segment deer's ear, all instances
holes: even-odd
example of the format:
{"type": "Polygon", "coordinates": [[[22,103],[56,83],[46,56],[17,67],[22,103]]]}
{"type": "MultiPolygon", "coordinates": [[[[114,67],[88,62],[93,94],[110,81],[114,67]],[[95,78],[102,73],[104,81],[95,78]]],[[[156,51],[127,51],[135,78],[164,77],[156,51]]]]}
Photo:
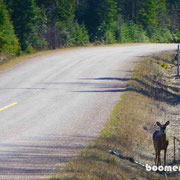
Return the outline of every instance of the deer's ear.
{"type": "Polygon", "coordinates": [[[167,121],[165,124],[167,127],[170,123],[170,121],[167,121]]]}
{"type": "Polygon", "coordinates": [[[158,122],[156,122],[157,126],[160,126],[161,128],[161,124],[158,122]]]}

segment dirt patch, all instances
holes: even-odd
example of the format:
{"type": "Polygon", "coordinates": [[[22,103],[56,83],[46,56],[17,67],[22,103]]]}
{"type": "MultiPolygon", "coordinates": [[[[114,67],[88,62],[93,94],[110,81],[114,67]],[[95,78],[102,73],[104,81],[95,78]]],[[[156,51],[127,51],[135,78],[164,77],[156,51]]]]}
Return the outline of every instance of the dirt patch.
{"type": "MultiPolygon", "coordinates": [[[[175,60],[176,56],[176,52],[167,52],[152,55],[141,60],[136,67],[131,78],[127,80],[129,81],[126,91],[112,111],[110,119],[102,132],[100,137],[87,148],[81,151],[78,157],[72,161],[67,165],[66,169],[62,171],[53,178],[51,179],[66,179],[99,180],[101,179],[106,180],[150,179],[148,180],[157,179],[165,179],[164,176],[157,173],[147,172],[143,168],[129,162],[121,159],[108,153],[109,150],[116,150],[124,155],[133,157],[135,160],[145,164],[154,165],[154,161],[155,155],[152,140],[152,135],[156,128],[156,121],[163,123],[170,119],[170,124],[167,129],[167,135],[169,138],[169,143],[167,155],[167,164],[172,164],[173,160],[173,138],[174,136],[180,139],[179,129],[180,131],[180,87],[179,89],[180,79],[175,77],[176,71],[176,64],[175,60]]],[[[170,175],[170,179],[177,179],[177,174],[170,175]]],[[[180,155],[177,148],[177,159],[180,155]]],[[[180,147],[179,144],[176,145],[180,147]]]]}

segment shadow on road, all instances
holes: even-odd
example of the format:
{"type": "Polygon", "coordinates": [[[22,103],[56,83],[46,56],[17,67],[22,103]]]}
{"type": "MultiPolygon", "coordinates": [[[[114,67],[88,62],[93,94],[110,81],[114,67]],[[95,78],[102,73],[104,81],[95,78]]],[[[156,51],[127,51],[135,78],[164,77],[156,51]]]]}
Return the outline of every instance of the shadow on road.
{"type": "Polygon", "coordinates": [[[71,158],[76,156],[75,153],[80,149],[85,148],[82,144],[84,142],[92,141],[95,137],[85,136],[75,136],[55,137],[50,135],[48,136],[40,137],[36,137],[30,140],[25,140],[19,144],[13,143],[9,144],[9,143],[0,144],[0,179],[14,179],[15,177],[19,177],[16,179],[27,179],[32,176],[34,180],[39,178],[45,175],[51,175],[61,169],[63,163],[67,162],[71,158]]]}
{"type": "Polygon", "coordinates": [[[176,87],[168,86],[147,76],[142,80],[140,80],[136,78],[127,78],[109,77],[89,78],[84,78],[80,80],[88,81],[92,81],[92,80],[100,82],[96,89],[83,90],[77,91],[75,92],[85,92],[90,93],[94,92],[97,93],[116,92],[120,92],[133,91],[144,95],[160,101],[165,102],[172,105],[176,105],[180,103],[180,95],[175,92],[180,92],[180,88],[176,87]],[[106,81],[106,84],[102,86],[101,85],[100,81],[106,81]],[[131,83],[131,85],[127,85],[128,83],[128,81],[133,81],[137,83],[131,83]],[[115,81],[116,81],[116,85],[111,83],[115,81]],[[124,84],[122,83],[123,81],[124,83],[124,84]],[[108,82],[109,80],[109,84],[108,82]]]}

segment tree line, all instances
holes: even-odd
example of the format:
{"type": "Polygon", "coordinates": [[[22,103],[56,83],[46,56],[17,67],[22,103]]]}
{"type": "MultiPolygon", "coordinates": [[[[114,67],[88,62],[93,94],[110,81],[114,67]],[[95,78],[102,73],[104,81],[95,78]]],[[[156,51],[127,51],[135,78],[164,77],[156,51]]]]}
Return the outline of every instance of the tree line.
{"type": "Polygon", "coordinates": [[[37,50],[50,49],[54,49],[58,47],[62,47],[81,45],[91,42],[98,43],[117,43],[140,42],[180,42],[180,0],[99,0],[20,0],[0,0],[0,60],[4,58],[8,58],[25,53],[30,53],[37,50]]]}

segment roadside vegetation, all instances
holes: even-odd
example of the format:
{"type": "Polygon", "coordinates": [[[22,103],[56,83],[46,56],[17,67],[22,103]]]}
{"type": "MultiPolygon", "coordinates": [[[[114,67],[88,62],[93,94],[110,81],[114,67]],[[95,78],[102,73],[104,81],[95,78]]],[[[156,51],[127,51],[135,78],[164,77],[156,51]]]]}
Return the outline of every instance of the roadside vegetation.
{"type": "Polygon", "coordinates": [[[89,43],[93,43],[97,45],[102,44],[122,43],[143,42],[180,42],[180,0],[145,0],[147,1],[136,0],[74,0],[0,0],[0,63],[16,56],[33,53],[42,50],[54,49],[64,47],[79,46],[84,45],[89,43]]]}
{"type": "MultiPolygon", "coordinates": [[[[133,73],[132,78],[126,79],[129,83],[125,89],[127,91],[122,95],[119,101],[112,110],[110,117],[105,127],[102,131],[99,137],[86,148],[80,151],[78,156],[73,160],[67,164],[66,168],[58,174],[52,179],[71,180],[69,179],[78,180],[110,180],[147,179],[151,180],[160,179],[164,180],[166,176],[153,172],[146,172],[146,170],[126,160],[119,159],[119,158],[108,153],[109,150],[115,150],[124,155],[133,157],[137,161],[144,164],[154,165],[154,161],[155,155],[152,140],[152,134],[158,126],[155,125],[156,121],[165,122],[168,120],[171,122],[167,129],[167,135],[169,138],[169,144],[167,154],[167,163],[169,164],[173,162],[173,136],[180,138],[179,134],[180,120],[179,118],[180,114],[179,110],[180,106],[180,79],[175,79],[176,71],[176,52],[169,51],[143,58],[137,65],[133,73]]],[[[177,174],[171,174],[167,179],[178,179],[177,174]]]]}

